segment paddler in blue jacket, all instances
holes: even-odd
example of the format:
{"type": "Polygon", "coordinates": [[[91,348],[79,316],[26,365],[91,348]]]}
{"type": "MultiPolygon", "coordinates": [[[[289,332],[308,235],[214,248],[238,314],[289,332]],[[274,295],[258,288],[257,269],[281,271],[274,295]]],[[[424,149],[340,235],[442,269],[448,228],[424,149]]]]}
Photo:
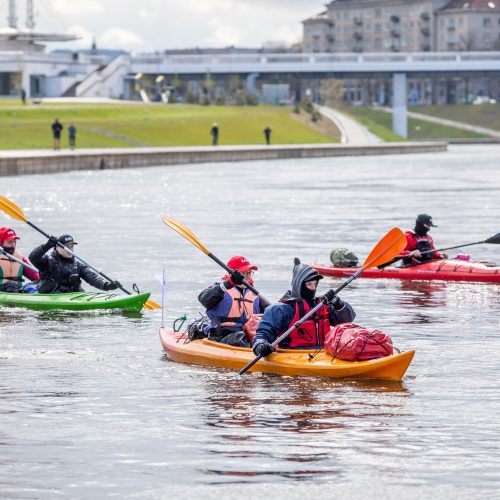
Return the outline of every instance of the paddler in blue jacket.
{"type": "Polygon", "coordinates": [[[354,321],[355,313],[352,307],[335,294],[334,290],[330,290],[322,297],[315,298],[318,283],[323,277],[314,268],[300,263],[299,259],[295,259],[291,285],[291,290],[287,291],[280,301],[267,308],[261,320],[253,341],[253,350],[256,355],[267,356],[273,352],[272,342],[293,325],[319,303],[322,299],[326,297],[326,304],[300,326],[292,331],[289,336],[280,343],[281,348],[300,349],[323,348],[325,337],[331,326],[354,321]]]}
{"type": "Polygon", "coordinates": [[[256,295],[243,284],[244,280],[253,285],[253,274],[258,268],[252,264],[243,256],[234,256],[228,261],[227,266],[232,269],[231,273],[222,277],[222,281],[207,288],[199,294],[198,299],[207,310],[207,315],[212,322],[205,329],[204,333],[212,340],[222,343],[240,347],[250,347],[250,342],[248,336],[243,330],[245,323],[255,314],[262,313],[268,304],[263,302],[260,297],[256,295]]]}

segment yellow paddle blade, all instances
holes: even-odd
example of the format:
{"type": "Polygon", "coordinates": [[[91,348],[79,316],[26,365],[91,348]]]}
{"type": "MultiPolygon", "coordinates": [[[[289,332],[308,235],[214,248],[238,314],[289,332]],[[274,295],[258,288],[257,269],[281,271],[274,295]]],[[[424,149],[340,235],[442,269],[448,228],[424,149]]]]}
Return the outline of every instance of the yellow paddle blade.
{"type": "Polygon", "coordinates": [[[203,252],[208,255],[211,252],[206,248],[192,231],[174,218],[165,216],[162,219],[164,223],[173,229],[197,247],[203,252]]]}
{"type": "Polygon", "coordinates": [[[27,222],[27,219],[24,214],[20,207],[19,208],[16,204],[4,197],[0,196],[0,210],[4,211],[8,215],[14,219],[24,222],[27,222]]]}
{"type": "Polygon", "coordinates": [[[366,259],[362,267],[363,270],[373,267],[379,266],[391,260],[395,257],[399,255],[402,250],[406,247],[407,243],[406,235],[398,228],[393,228],[378,242],[366,259]]]}
{"type": "Polygon", "coordinates": [[[149,300],[145,303],[144,308],[144,309],[149,310],[161,309],[161,307],[159,304],[152,300],[149,300]]]}

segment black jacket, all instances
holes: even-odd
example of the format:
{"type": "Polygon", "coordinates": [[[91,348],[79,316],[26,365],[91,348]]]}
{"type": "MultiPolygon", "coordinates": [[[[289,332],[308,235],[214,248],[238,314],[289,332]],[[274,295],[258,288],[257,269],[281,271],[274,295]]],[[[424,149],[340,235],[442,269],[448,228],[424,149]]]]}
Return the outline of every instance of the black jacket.
{"type": "Polygon", "coordinates": [[[39,269],[40,275],[40,284],[38,288],[39,293],[62,293],[83,291],[80,285],[82,279],[96,288],[104,290],[104,285],[107,281],[102,278],[95,272],[87,266],[82,264],[72,257],[69,259],[63,257],[54,249],[50,255],[44,255],[52,248],[50,244],[46,243],[35,248],[30,254],[29,258],[34,265],[39,269]]]}

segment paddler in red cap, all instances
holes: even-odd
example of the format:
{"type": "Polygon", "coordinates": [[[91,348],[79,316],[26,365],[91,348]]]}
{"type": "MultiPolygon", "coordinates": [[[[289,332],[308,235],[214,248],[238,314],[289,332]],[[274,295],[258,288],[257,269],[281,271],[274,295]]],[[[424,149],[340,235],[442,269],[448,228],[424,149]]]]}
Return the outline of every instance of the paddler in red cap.
{"type": "Polygon", "coordinates": [[[16,249],[17,241],[20,239],[12,228],[1,227],[0,230],[0,291],[7,292],[20,292],[22,288],[23,275],[31,280],[39,280],[39,274],[23,265],[9,256],[14,257],[29,265],[33,265],[16,249]]]}
{"type": "Polygon", "coordinates": [[[210,340],[239,347],[250,347],[250,342],[248,336],[243,330],[244,326],[253,315],[262,313],[267,304],[262,304],[260,298],[242,284],[244,280],[253,286],[253,273],[259,269],[243,256],[234,256],[226,264],[233,271],[222,277],[222,281],[207,288],[199,294],[198,299],[205,308],[211,323],[205,327],[204,332],[210,340]]]}

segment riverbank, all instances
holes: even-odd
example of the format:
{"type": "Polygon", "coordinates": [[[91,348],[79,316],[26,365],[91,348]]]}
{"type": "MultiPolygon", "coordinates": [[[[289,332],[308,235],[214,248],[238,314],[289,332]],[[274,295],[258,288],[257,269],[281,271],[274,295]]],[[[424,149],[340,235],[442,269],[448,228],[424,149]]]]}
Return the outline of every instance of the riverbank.
{"type": "Polygon", "coordinates": [[[61,103],[43,103],[38,105],[14,106],[0,102],[0,150],[29,150],[44,149],[48,151],[53,147],[51,125],[57,117],[64,127],[61,137],[61,147],[68,147],[68,129],[71,123],[76,126],[76,145],[79,149],[96,148],[171,147],[208,146],[212,143],[211,130],[214,123],[218,124],[218,141],[220,145],[265,144],[264,128],[271,127],[271,144],[339,143],[341,133],[327,120],[312,121],[310,114],[301,109],[299,113],[294,113],[291,107],[262,105],[256,106],[207,106],[180,104],[164,105],[156,103],[147,104],[141,103],[133,105],[126,103],[107,104],[74,102],[70,100],[61,103]]]}
{"type": "Polygon", "coordinates": [[[353,146],[334,144],[317,144],[258,146],[179,147],[175,148],[136,148],[47,151],[43,150],[0,151],[0,177],[35,174],[45,174],[84,170],[97,170],[202,163],[301,158],[317,158],[351,156],[391,155],[439,152],[447,151],[447,142],[408,142],[404,143],[378,144],[362,146],[353,146]]]}

